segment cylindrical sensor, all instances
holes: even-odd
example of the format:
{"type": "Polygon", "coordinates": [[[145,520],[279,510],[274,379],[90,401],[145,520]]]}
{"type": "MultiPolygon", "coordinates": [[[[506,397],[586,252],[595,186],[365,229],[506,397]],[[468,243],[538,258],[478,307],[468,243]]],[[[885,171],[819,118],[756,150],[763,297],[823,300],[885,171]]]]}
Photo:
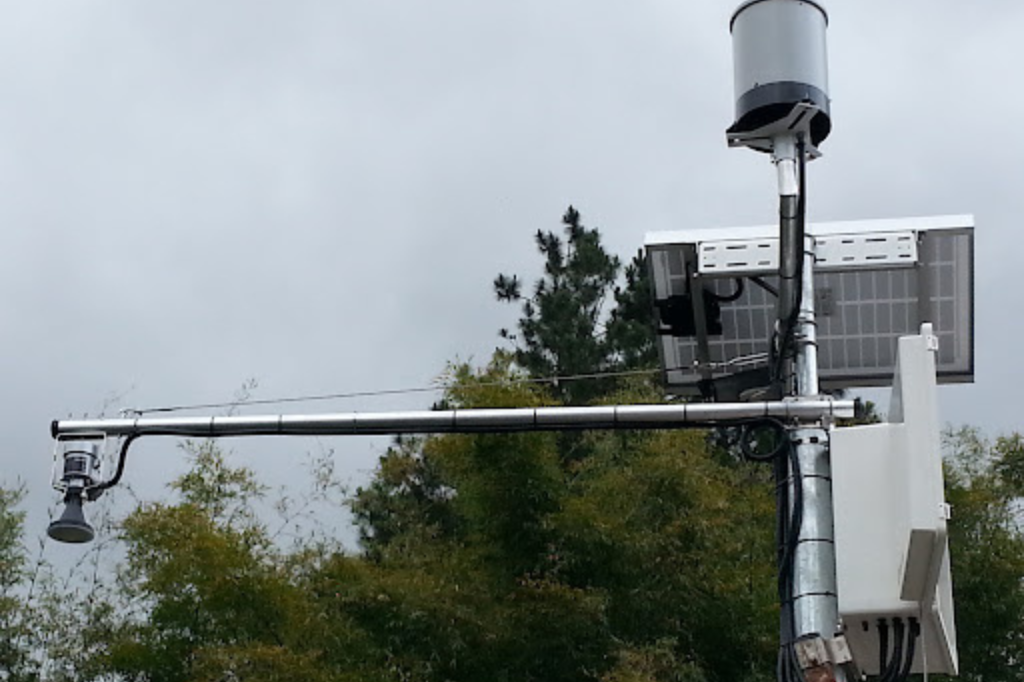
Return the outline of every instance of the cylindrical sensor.
{"type": "Polygon", "coordinates": [[[727,132],[735,144],[748,144],[743,138],[757,137],[762,140],[789,133],[807,135],[809,143],[817,147],[831,131],[829,108],[826,36],[828,18],[825,9],[814,0],[748,0],[737,9],[731,20],[733,42],[736,121],[727,132]]]}

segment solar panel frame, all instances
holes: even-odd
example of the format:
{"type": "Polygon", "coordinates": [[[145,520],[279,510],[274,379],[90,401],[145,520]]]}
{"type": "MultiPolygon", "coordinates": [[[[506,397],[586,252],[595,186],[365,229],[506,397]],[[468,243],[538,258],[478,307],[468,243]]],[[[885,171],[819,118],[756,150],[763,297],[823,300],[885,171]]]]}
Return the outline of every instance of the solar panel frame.
{"type": "MultiPolygon", "coordinates": [[[[937,369],[940,383],[960,383],[974,381],[974,335],[973,218],[969,216],[941,216],[927,218],[811,224],[806,231],[818,239],[840,236],[914,234],[914,262],[893,258],[876,267],[863,257],[847,267],[840,258],[817,266],[814,277],[818,330],[819,376],[823,390],[891,385],[895,367],[896,345],[899,336],[917,333],[922,322],[932,322],[940,342],[937,369]]],[[[723,378],[740,370],[766,366],[771,333],[776,317],[774,296],[745,278],[757,273],[768,286],[778,286],[770,267],[741,266],[737,270],[714,275],[702,270],[701,249],[710,244],[760,243],[773,240],[777,251],[777,227],[765,226],[732,230],[701,230],[650,234],[645,241],[655,302],[693,290],[723,298],[735,293],[739,276],[746,280],[745,289],[736,301],[720,304],[723,335],[702,339],[660,335],[659,346],[666,387],[675,394],[696,394],[699,380],[723,378]],[[690,289],[690,282],[701,284],[690,289]]],[[[889,239],[889,245],[895,249],[896,239],[889,239]]]]}

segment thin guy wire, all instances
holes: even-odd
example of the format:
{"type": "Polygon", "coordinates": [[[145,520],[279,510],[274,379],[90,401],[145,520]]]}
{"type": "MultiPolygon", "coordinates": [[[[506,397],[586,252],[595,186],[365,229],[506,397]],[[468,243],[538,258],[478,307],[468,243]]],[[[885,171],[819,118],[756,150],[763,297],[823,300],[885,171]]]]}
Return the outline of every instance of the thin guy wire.
{"type": "MultiPolygon", "coordinates": [[[[153,413],[164,413],[191,410],[294,403],[407,394],[436,392],[446,390],[451,386],[436,386],[326,394],[320,394],[251,400],[238,400],[213,403],[190,404],[148,408],[130,408],[121,411],[124,413],[138,415],[153,413]]],[[[662,372],[662,369],[653,369],[572,375],[568,376],[484,382],[474,385],[480,387],[488,387],[533,384],[556,384],[562,382],[649,375],[662,372]]],[[[685,368],[670,368],[668,371],[685,368]]]]}

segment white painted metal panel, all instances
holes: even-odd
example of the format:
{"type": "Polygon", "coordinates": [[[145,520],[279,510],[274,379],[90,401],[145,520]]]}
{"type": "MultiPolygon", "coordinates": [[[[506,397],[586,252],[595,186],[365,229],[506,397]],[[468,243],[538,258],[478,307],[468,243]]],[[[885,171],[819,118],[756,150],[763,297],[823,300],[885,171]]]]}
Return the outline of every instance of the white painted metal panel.
{"type": "MultiPolygon", "coordinates": [[[[959,215],[927,216],[904,218],[818,222],[808,223],[806,232],[814,237],[844,234],[862,234],[941,230],[960,230],[974,228],[974,215],[963,214],[959,215]]],[[[779,227],[776,223],[764,225],[720,228],[705,228],[663,231],[647,233],[644,242],[647,247],[688,244],[729,239],[778,239],[779,227]]]]}
{"type": "Polygon", "coordinates": [[[911,231],[866,234],[824,235],[815,238],[815,271],[822,271],[851,268],[871,268],[912,267],[918,263],[917,242],[915,233],[911,231]]]}
{"type": "Polygon", "coordinates": [[[922,637],[915,657],[914,672],[955,674],[958,667],[946,527],[947,508],[944,502],[935,375],[935,338],[927,328],[920,336],[900,338],[898,370],[891,403],[890,423],[833,430],[831,445],[839,607],[849,643],[859,667],[870,675],[878,673],[878,619],[915,617],[922,623],[922,637]]]}
{"type": "MultiPolygon", "coordinates": [[[[857,233],[815,236],[815,272],[822,272],[858,269],[884,269],[914,267],[918,262],[917,238],[913,231],[888,233],[857,233]]],[[[779,270],[779,239],[762,239],[703,241],[697,244],[698,274],[710,276],[726,275],[731,276],[770,276],[779,270]]]]}
{"type": "Polygon", "coordinates": [[[759,239],[757,240],[735,240],[702,242],[698,244],[698,271],[703,274],[770,274],[776,272],[779,266],[779,248],[778,239],[759,239]]]}

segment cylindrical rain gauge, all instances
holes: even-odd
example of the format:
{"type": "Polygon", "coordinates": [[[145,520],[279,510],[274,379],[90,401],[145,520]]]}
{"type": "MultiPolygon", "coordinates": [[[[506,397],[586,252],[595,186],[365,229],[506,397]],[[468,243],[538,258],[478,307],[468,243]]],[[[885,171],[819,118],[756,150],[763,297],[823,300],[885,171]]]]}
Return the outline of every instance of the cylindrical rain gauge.
{"type": "Polygon", "coordinates": [[[803,135],[807,143],[815,147],[827,137],[831,128],[829,108],[826,37],[828,17],[824,8],[814,0],[750,0],[740,6],[732,16],[731,31],[733,39],[736,122],[728,129],[729,143],[770,151],[773,138],[788,135],[803,135]]]}

